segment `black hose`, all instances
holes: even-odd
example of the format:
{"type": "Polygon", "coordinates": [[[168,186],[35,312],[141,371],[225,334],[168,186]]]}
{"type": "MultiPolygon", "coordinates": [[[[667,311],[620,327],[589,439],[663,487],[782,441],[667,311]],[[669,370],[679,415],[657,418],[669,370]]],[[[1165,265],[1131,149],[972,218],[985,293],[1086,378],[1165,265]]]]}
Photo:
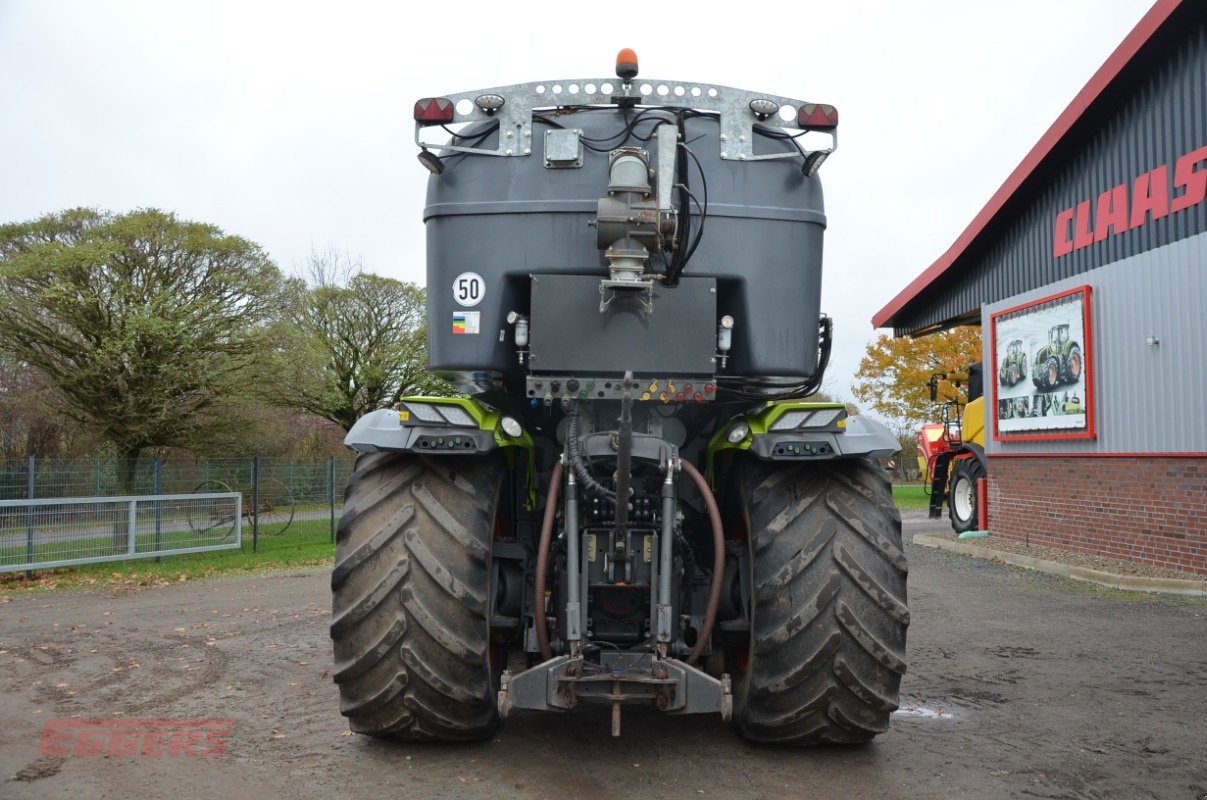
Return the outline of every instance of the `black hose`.
{"type": "Polygon", "coordinates": [[[566,448],[571,467],[582,485],[584,491],[591,496],[614,500],[617,496],[597,481],[590,473],[579,449],[578,422],[578,410],[577,403],[573,403],[567,414],[568,425],[566,435],[566,448]]]}
{"type": "Polygon", "coordinates": [[[831,319],[823,314],[819,320],[819,339],[817,364],[813,372],[799,383],[776,387],[768,384],[768,388],[780,388],[779,392],[753,392],[724,384],[758,385],[758,379],[738,376],[718,376],[718,394],[745,400],[760,401],[769,401],[805,397],[816,392],[821,387],[831,354],[833,328],[831,319]]]}
{"type": "Polygon", "coordinates": [[[632,372],[626,372],[624,378],[617,446],[615,521],[615,530],[619,541],[623,541],[627,532],[631,473],[632,435],[632,417],[631,413],[633,386],[632,372]]]}

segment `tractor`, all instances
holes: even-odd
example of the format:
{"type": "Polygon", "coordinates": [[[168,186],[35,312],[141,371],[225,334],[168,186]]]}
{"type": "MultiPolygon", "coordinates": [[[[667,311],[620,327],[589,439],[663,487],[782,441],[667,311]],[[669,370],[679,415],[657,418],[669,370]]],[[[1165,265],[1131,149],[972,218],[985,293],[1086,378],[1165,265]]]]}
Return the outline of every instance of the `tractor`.
{"type": "Polygon", "coordinates": [[[1080,344],[1070,340],[1069,324],[1063,323],[1050,328],[1048,342],[1035,355],[1032,378],[1034,384],[1039,390],[1049,391],[1062,385],[1075,384],[1080,380],[1083,368],[1083,360],[1080,344]]]}
{"type": "Polygon", "coordinates": [[[836,146],[838,114],[832,106],[693,81],[639,80],[636,55],[625,50],[612,78],[549,80],[422,98],[413,107],[418,158],[429,173],[425,208],[430,369],[461,390],[458,397],[411,397],[359,419],[345,440],[358,453],[338,528],[331,633],[341,712],[354,733],[406,741],[455,741],[488,738],[509,714],[603,709],[618,736],[625,706],[643,705],[671,715],[718,714],[750,740],[799,745],[863,743],[886,730],[898,702],[909,616],[900,520],[880,460],[900,449],[890,430],[835,403],[808,401],[823,382],[833,325],[820,311],[824,215],[819,170],[836,146]]]}
{"type": "Polygon", "coordinates": [[[1023,348],[1023,341],[1019,339],[1008,343],[1006,352],[998,373],[1000,385],[1004,387],[1012,387],[1024,379],[1028,372],[1027,356],[1023,348]]]}

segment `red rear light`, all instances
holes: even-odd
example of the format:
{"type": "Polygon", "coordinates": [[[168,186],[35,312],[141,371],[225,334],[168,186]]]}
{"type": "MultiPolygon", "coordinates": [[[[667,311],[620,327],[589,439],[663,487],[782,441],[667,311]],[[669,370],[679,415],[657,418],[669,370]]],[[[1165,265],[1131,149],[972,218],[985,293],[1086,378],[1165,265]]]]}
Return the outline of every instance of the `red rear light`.
{"type": "Polygon", "coordinates": [[[422,98],[414,104],[414,121],[425,123],[448,123],[454,119],[455,109],[453,102],[447,98],[422,98]]]}
{"type": "Polygon", "coordinates": [[[836,108],[830,105],[818,104],[803,104],[798,111],[798,127],[807,130],[834,130],[838,124],[838,112],[836,108]]]}

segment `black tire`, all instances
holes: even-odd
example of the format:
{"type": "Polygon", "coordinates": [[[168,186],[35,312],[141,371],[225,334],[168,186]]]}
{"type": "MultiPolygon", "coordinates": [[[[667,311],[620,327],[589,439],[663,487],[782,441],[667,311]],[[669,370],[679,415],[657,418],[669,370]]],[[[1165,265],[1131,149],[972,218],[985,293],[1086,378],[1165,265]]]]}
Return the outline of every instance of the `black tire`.
{"type": "Polygon", "coordinates": [[[1076,383],[1081,377],[1083,366],[1082,356],[1080,347],[1075,344],[1071,346],[1066,362],[1067,367],[1066,380],[1069,383],[1076,383]]]}
{"type": "Polygon", "coordinates": [[[985,470],[979,459],[975,457],[954,460],[948,491],[948,504],[949,516],[953,529],[958,533],[977,529],[979,524],[979,498],[977,492],[977,481],[985,476],[985,470]]]}
{"type": "Polygon", "coordinates": [[[738,491],[749,539],[752,570],[750,593],[751,634],[744,670],[736,674],[734,720],[741,735],[755,741],[799,745],[866,742],[887,729],[891,712],[898,707],[909,613],[906,604],[907,563],[901,544],[901,524],[887,477],[871,460],[861,459],[812,464],[746,462],[738,491]]]}
{"type": "Polygon", "coordinates": [[[340,710],[355,733],[407,741],[475,740],[490,736],[499,722],[489,652],[489,584],[492,532],[505,467],[497,456],[428,458],[402,453],[360,454],[347,486],[344,510],[338,527],[336,561],[332,575],[333,609],[334,681],[339,685],[340,710]]]}

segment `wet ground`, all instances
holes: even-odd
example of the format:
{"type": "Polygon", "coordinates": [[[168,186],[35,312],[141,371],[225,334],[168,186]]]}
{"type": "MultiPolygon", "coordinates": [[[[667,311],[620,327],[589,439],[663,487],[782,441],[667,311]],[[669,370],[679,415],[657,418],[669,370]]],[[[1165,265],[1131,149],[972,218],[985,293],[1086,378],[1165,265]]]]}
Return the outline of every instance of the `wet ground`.
{"type": "MultiPolygon", "coordinates": [[[[888,732],[866,747],[801,750],[751,746],[714,718],[666,718],[654,712],[627,711],[621,740],[610,739],[607,713],[513,716],[494,740],[469,746],[398,746],[347,734],[329,674],[327,575],[322,570],[184,583],[126,594],[66,592],[18,596],[0,604],[0,798],[254,797],[559,798],[690,797],[757,798],[1186,798],[1207,797],[1207,603],[1095,592],[1081,584],[911,546],[909,670],[904,680],[905,705],[888,732]],[[47,718],[233,718],[226,756],[38,756],[38,741],[47,718]]],[[[944,529],[932,523],[909,522],[905,533],[944,529]]]]}

